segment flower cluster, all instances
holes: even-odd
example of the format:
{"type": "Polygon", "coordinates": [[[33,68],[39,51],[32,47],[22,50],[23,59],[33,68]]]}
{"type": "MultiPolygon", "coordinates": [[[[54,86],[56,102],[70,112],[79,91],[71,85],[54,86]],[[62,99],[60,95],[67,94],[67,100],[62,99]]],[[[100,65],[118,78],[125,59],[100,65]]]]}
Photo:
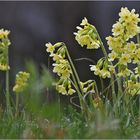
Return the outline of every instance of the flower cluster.
{"type": "Polygon", "coordinates": [[[79,44],[83,47],[83,46],[87,46],[87,49],[98,49],[100,46],[100,40],[99,42],[98,37],[96,29],[93,25],[89,24],[86,18],[85,17],[82,21],[82,23],[80,24],[82,27],[77,26],[78,31],[77,33],[73,33],[75,34],[75,38],[79,44]]]}
{"type": "Polygon", "coordinates": [[[128,80],[125,80],[123,85],[125,89],[125,93],[126,92],[133,96],[133,95],[138,94],[140,94],[140,84],[138,75],[136,75],[133,73],[132,73],[128,80]]]}
{"type": "MultiPolygon", "coordinates": [[[[119,14],[119,21],[116,22],[113,26],[112,32],[112,36],[107,37],[107,42],[111,51],[112,52],[108,55],[110,63],[111,62],[116,63],[114,67],[114,69],[118,67],[118,74],[116,74],[120,77],[123,77],[128,79],[127,88],[129,93],[132,94],[137,93],[136,91],[140,86],[140,84],[136,81],[131,80],[130,78],[132,75],[136,75],[136,73],[131,70],[130,69],[128,63],[137,64],[134,66],[138,66],[139,65],[140,55],[140,45],[132,41],[128,41],[135,36],[140,33],[140,28],[138,25],[138,24],[140,21],[139,15],[137,14],[135,14],[135,10],[133,8],[130,12],[128,9],[129,8],[121,8],[121,10],[119,14]]],[[[123,84],[125,85],[125,81],[123,84]]]]}
{"type": "Polygon", "coordinates": [[[16,80],[14,88],[13,86],[13,91],[16,93],[20,93],[21,92],[26,88],[28,79],[29,79],[30,75],[29,73],[20,71],[16,76],[16,80]]]}
{"type": "Polygon", "coordinates": [[[140,83],[137,81],[128,80],[128,93],[132,95],[139,94],[140,88],[140,83]]]}
{"type": "Polygon", "coordinates": [[[135,14],[135,10],[134,9],[130,11],[126,8],[121,8],[121,12],[119,14],[120,17],[118,22],[113,25],[113,30],[112,28],[113,36],[106,37],[107,41],[107,42],[109,46],[109,50],[110,48],[111,52],[109,55],[109,61],[119,60],[118,61],[119,65],[123,65],[127,66],[127,64],[132,62],[133,60],[133,63],[137,63],[139,59],[138,56],[140,50],[138,44],[135,44],[133,41],[129,42],[129,39],[133,37],[139,33],[140,33],[140,28],[138,25],[139,21],[140,23],[139,15],[137,14],[135,14]]]}
{"type": "Polygon", "coordinates": [[[89,65],[91,66],[90,69],[92,71],[94,71],[94,74],[99,76],[103,78],[110,78],[111,77],[111,73],[109,72],[112,70],[109,71],[110,68],[111,70],[111,66],[109,66],[107,61],[102,59],[101,57],[100,61],[99,59],[96,65],[89,65]]]}
{"type": "Polygon", "coordinates": [[[9,64],[8,63],[7,56],[8,58],[8,47],[10,44],[10,39],[9,41],[8,36],[10,32],[6,30],[1,29],[0,32],[0,70],[5,71],[9,70],[10,68],[9,64]]]}
{"type": "Polygon", "coordinates": [[[71,95],[76,92],[72,87],[72,84],[70,79],[72,72],[72,70],[68,60],[66,58],[66,47],[64,43],[60,42],[58,43],[57,43],[53,45],[50,43],[46,43],[46,47],[47,47],[46,51],[50,53],[50,57],[52,57],[54,62],[53,65],[54,66],[53,71],[54,73],[58,73],[57,74],[60,78],[56,85],[56,90],[60,93],[64,95],[71,95]]]}

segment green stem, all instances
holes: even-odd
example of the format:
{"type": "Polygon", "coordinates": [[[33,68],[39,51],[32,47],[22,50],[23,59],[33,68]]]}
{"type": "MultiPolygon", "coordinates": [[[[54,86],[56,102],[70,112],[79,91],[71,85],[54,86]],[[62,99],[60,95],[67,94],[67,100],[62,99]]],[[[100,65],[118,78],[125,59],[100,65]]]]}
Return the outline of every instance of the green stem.
{"type": "MultiPolygon", "coordinates": [[[[140,48],[140,35],[138,33],[137,35],[137,42],[140,48]]],[[[140,110],[140,95],[139,97],[139,110],[140,110]]],[[[140,115],[140,111],[139,111],[139,115],[140,115]]]]}
{"type": "Polygon", "coordinates": [[[17,92],[16,97],[16,118],[18,116],[19,110],[19,96],[17,92]]]}
{"type": "Polygon", "coordinates": [[[140,37],[138,33],[137,36],[137,42],[140,46],[140,37]]]}
{"type": "Polygon", "coordinates": [[[70,79],[72,83],[78,94],[79,98],[79,100],[81,108],[82,114],[84,113],[84,108],[83,101],[83,97],[80,92],[75,78],[72,72],[72,77],[73,81],[70,79]]]}
{"type": "MultiPolygon", "coordinates": [[[[109,65],[110,63],[108,60],[108,55],[106,51],[102,41],[99,34],[98,33],[96,29],[96,32],[99,40],[101,44],[101,48],[106,59],[108,63],[109,65]]],[[[113,74],[111,74],[112,76],[111,75],[111,80],[112,86],[111,84],[112,90],[112,94],[114,98],[116,96],[115,91],[115,87],[113,81],[114,81],[113,74]]],[[[117,79],[116,72],[115,74],[115,75],[117,79]]],[[[112,62],[111,65],[113,65],[112,62]]],[[[118,84],[119,86],[119,83],[118,84]]]]}
{"type": "MultiPolygon", "coordinates": [[[[106,58],[109,64],[108,57],[108,56],[102,41],[96,29],[97,35],[98,36],[100,43],[101,41],[101,47],[105,57],[106,57],[106,58]]],[[[118,77],[116,72],[115,70],[114,74],[117,80],[118,89],[118,93],[122,93],[121,79],[119,78],[118,77]]],[[[112,73],[111,80],[112,85],[111,88],[112,86],[113,97],[117,98],[116,97],[115,90],[114,81],[113,83],[114,79],[112,76],[114,75],[112,73]]],[[[111,62],[110,63],[113,67],[113,63],[111,62]]]]}
{"type": "MultiPolygon", "coordinates": [[[[5,82],[6,86],[6,103],[7,113],[11,115],[12,117],[12,112],[11,108],[10,99],[9,86],[9,71],[7,68],[6,73],[6,84],[5,82]]],[[[9,65],[9,57],[8,46],[7,48],[6,51],[7,49],[7,54],[6,59],[8,67],[9,65]]]]}
{"type": "Polygon", "coordinates": [[[79,97],[80,104],[81,106],[82,114],[85,114],[87,120],[88,117],[87,117],[89,113],[88,110],[87,105],[83,98],[84,94],[82,87],[80,83],[80,80],[77,72],[71,58],[68,51],[66,45],[65,47],[67,56],[70,63],[71,67],[73,71],[72,76],[74,83],[76,87],[77,92],[79,97]]]}
{"type": "Polygon", "coordinates": [[[80,83],[80,79],[74,65],[71,58],[67,49],[67,47],[65,47],[66,49],[66,53],[70,62],[72,69],[76,78],[77,82],[79,86],[78,87],[80,88],[81,94],[83,97],[84,93],[80,83]]]}
{"type": "Polygon", "coordinates": [[[101,89],[101,91],[102,93],[104,89],[104,85],[103,80],[100,76],[101,89]]]}

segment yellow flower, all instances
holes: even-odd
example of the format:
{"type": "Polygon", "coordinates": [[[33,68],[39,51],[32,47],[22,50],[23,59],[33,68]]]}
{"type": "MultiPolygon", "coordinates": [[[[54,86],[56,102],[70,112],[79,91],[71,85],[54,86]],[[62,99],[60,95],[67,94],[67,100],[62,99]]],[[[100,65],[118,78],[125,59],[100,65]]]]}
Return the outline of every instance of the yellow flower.
{"type": "Polygon", "coordinates": [[[10,32],[10,31],[2,29],[0,29],[0,39],[5,38],[7,38],[10,32]]]}
{"type": "Polygon", "coordinates": [[[50,43],[46,43],[45,46],[47,47],[46,51],[50,53],[52,54],[49,56],[53,56],[54,50],[55,50],[55,46],[50,43]]]}
{"type": "Polygon", "coordinates": [[[71,67],[69,62],[66,58],[66,46],[63,42],[59,42],[53,45],[50,43],[48,43],[46,44],[47,48],[47,52],[49,52],[51,57],[53,58],[53,61],[55,61],[52,65],[54,66],[53,71],[54,73],[58,73],[57,74],[60,78],[58,82],[56,84],[56,90],[60,93],[64,95],[71,95],[76,92],[74,89],[73,90],[71,84],[72,84],[70,79],[71,77],[72,72],[71,67]]]}
{"type": "Polygon", "coordinates": [[[119,61],[120,61],[120,64],[126,65],[128,65],[126,64],[131,62],[131,58],[129,54],[122,54],[122,55],[119,61]]]}
{"type": "Polygon", "coordinates": [[[136,77],[140,76],[140,65],[139,63],[135,69],[134,69],[136,76],[136,77]]]}
{"type": "Polygon", "coordinates": [[[86,17],[81,21],[83,22],[79,25],[88,25],[89,24],[87,18],[86,17]]]}
{"type": "Polygon", "coordinates": [[[110,78],[111,76],[110,72],[108,70],[104,69],[102,69],[100,73],[101,77],[104,78],[110,78]]]}
{"type": "Polygon", "coordinates": [[[0,64],[0,70],[5,71],[9,70],[10,68],[10,66],[6,64],[0,64]]]}
{"type": "Polygon", "coordinates": [[[10,32],[7,30],[1,29],[0,32],[0,70],[5,71],[6,71],[10,69],[10,66],[9,66],[7,58],[8,56],[6,55],[8,55],[7,51],[8,53],[8,48],[10,44],[10,39],[9,41],[8,36],[10,32]]]}
{"type": "Polygon", "coordinates": [[[61,42],[59,42],[53,45],[50,43],[46,43],[45,46],[47,47],[46,51],[49,52],[51,57],[54,55],[55,48],[62,46],[64,44],[61,42]]]}
{"type": "Polygon", "coordinates": [[[107,43],[109,47],[109,50],[112,50],[117,53],[121,53],[122,51],[122,46],[124,42],[120,36],[115,37],[109,36],[110,37],[106,37],[107,43]]]}
{"type": "Polygon", "coordinates": [[[71,73],[71,69],[70,65],[68,61],[64,59],[62,59],[62,61],[61,59],[59,63],[54,63],[53,65],[54,67],[53,72],[58,74],[58,76],[62,76],[62,79],[64,77],[65,78],[69,78],[71,73]]]}
{"type": "Polygon", "coordinates": [[[76,91],[72,88],[71,83],[69,80],[61,77],[61,79],[57,82],[56,86],[56,90],[60,93],[64,95],[71,95],[75,93],[76,91]]]}
{"type": "Polygon", "coordinates": [[[113,25],[113,27],[112,31],[114,36],[122,35],[124,33],[124,29],[123,25],[119,22],[117,22],[117,23],[113,25]]]}
{"type": "Polygon", "coordinates": [[[133,24],[138,24],[136,23],[140,22],[139,14],[135,14],[135,9],[132,9],[131,12],[131,22],[133,22],[133,24]]]}
{"type": "Polygon", "coordinates": [[[113,50],[109,55],[109,61],[114,61],[117,57],[118,56],[117,53],[116,54],[113,50]]]}
{"type": "Polygon", "coordinates": [[[136,64],[134,63],[139,63],[140,57],[140,48],[139,48],[135,50],[135,52],[131,54],[131,55],[133,59],[133,63],[136,64]]]}
{"type": "Polygon", "coordinates": [[[30,75],[29,73],[20,71],[16,76],[16,80],[14,88],[13,86],[13,91],[16,93],[20,93],[21,92],[26,88],[28,79],[29,79],[30,75]]]}
{"type": "Polygon", "coordinates": [[[128,8],[124,7],[126,8],[121,8],[121,12],[119,14],[120,18],[119,21],[121,22],[125,21],[126,22],[130,22],[130,18],[129,18],[131,15],[130,10],[129,12],[128,8]]]}
{"type": "Polygon", "coordinates": [[[138,26],[134,24],[132,23],[134,22],[128,22],[123,24],[125,25],[123,26],[126,26],[127,31],[124,37],[126,38],[127,41],[129,38],[133,38],[135,35],[139,33],[138,26]]]}
{"type": "Polygon", "coordinates": [[[115,66],[111,65],[107,66],[109,67],[109,71],[112,73],[115,73],[115,66]]]}
{"type": "Polygon", "coordinates": [[[77,26],[78,31],[79,32],[75,33],[74,32],[75,38],[79,44],[83,47],[83,46],[87,46],[87,49],[98,49],[100,46],[100,42],[97,37],[97,32],[94,26],[88,23],[88,21],[85,17],[82,21],[82,23],[80,24],[82,27],[77,26]]]}
{"type": "Polygon", "coordinates": [[[127,68],[124,69],[121,69],[119,73],[118,74],[119,77],[124,77],[131,76],[129,75],[133,72],[127,68]]]}
{"type": "Polygon", "coordinates": [[[128,80],[128,90],[129,94],[133,95],[132,96],[139,93],[140,87],[140,83],[130,80],[128,80]]]}
{"type": "Polygon", "coordinates": [[[90,69],[92,72],[93,70],[95,75],[99,75],[99,77],[101,72],[99,67],[95,65],[90,65],[90,69]]]}
{"type": "Polygon", "coordinates": [[[132,40],[131,42],[126,44],[125,48],[126,50],[125,51],[131,54],[132,53],[136,50],[136,45],[132,40]]]}
{"type": "Polygon", "coordinates": [[[140,49],[139,47],[136,51],[136,54],[139,59],[140,57],[140,49]]]}
{"type": "Polygon", "coordinates": [[[125,37],[127,41],[128,39],[133,37],[134,36],[138,33],[139,33],[138,22],[140,22],[139,15],[137,14],[135,14],[135,9],[132,9],[131,12],[127,9],[129,8],[122,8],[120,13],[119,14],[120,17],[119,22],[122,22],[120,23],[124,25],[122,26],[124,26],[126,30],[125,32],[126,32],[124,37],[125,37]]]}
{"type": "Polygon", "coordinates": [[[53,60],[55,61],[59,61],[63,59],[62,55],[58,54],[53,54],[53,60]]]}
{"type": "Polygon", "coordinates": [[[62,94],[64,95],[68,95],[67,94],[66,88],[62,85],[59,85],[57,86],[56,87],[57,91],[62,94]]]}
{"type": "Polygon", "coordinates": [[[68,94],[71,95],[76,92],[74,89],[70,88],[68,91],[68,94]]]}
{"type": "Polygon", "coordinates": [[[94,74],[99,76],[103,78],[110,78],[111,76],[110,72],[106,69],[105,68],[101,69],[100,68],[98,65],[89,65],[91,66],[90,69],[92,71],[94,71],[94,74]]]}

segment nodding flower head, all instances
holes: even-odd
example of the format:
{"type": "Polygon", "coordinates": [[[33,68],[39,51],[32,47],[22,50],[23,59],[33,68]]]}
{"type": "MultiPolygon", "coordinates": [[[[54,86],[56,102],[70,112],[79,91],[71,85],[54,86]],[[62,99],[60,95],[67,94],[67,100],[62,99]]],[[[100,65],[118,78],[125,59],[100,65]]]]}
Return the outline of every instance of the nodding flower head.
{"type": "Polygon", "coordinates": [[[77,41],[82,47],[85,46],[88,48],[86,49],[98,49],[100,46],[100,40],[99,42],[98,37],[96,29],[93,25],[89,24],[87,19],[85,17],[82,21],[81,25],[80,23],[81,27],[77,26],[78,31],[74,33],[75,37],[75,38],[77,41]]]}
{"type": "Polygon", "coordinates": [[[66,57],[66,46],[63,42],[59,42],[53,45],[50,43],[46,43],[47,51],[48,52],[50,53],[50,58],[51,56],[54,62],[52,65],[54,66],[53,70],[54,74],[55,72],[59,77],[60,78],[56,84],[56,90],[60,93],[64,95],[70,95],[76,92],[72,87],[72,84],[70,79],[72,72],[72,70],[69,62],[66,57]]]}

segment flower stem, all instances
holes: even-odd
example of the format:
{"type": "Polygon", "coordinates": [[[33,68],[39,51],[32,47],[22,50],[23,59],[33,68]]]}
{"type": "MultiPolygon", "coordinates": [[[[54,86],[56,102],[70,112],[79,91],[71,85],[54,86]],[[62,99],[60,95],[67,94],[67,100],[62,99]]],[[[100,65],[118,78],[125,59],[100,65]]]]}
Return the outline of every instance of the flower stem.
{"type": "Polygon", "coordinates": [[[70,62],[72,69],[76,78],[77,82],[79,86],[78,85],[79,89],[80,87],[81,95],[84,95],[83,90],[81,86],[79,77],[74,65],[71,58],[67,49],[67,46],[66,49],[66,53],[70,62]]]}
{"type": "Polygon", "coordinates": [[[137,36],[137,42],[140,46],[140,37],[138,33],[137,36]]]}
{"type": "MultiPolygon", "coordinates": [[[[139,46],[140,44],[140,34],[137,34],[137,42],[139,46]]],[[[140,110],[140,95],[139,97],[139,110],[140,110]]],[[[140,111],[139,111],[139,115],[140,115],[140,111]]]]}
{"type": "MultiPolygon", "coordinates": [[[[12,112],[11,108],[10,99],[9,86],[9,69],[7,69],[6,72],[6,84],[5,82],[6,86],[5,89],[6,87],[6,103],[7,113],[12,116],[12,112]]],[[[7,54],[6,59],[8,67],[9,65],[9,57],[8,46],[7,49],[7,54]]]]}
{"type": "MultiPolygon", "coordinates": [[[[97,33],[97,29],[96,32],[99,40],[101,44],[101,48],[106,59],[109,65],[110,62],[108,60],[108,55],[106,51],[102,41],[98,32],[97,33]]],[[[111,80],[112,86],[111,84],[112,90],[112,94],[114,99],[116,96],[115,91],[115,87],[113,82],[114,82],[113,74],[111,74],[112,76],[111,75],[111,80]]],[[[111,65],[113,65],[112,62],[111,65]]],[[[116,76],[116,74],[114,75],[116,76]]],[[[116,78],[117,78],[118,77],[116,77],[116,78]]],[[[119,86],[119,83],[118,84],[119,86]]]]}
{"type": "Polygon", "coordinates": [[[83,97],[84,95],[84,94],[83,90],[81,86],[79,77],[74,65],[68,51],[66,45],[65,47],[67,56],[70,63],[71,67],[73,71],[72,76],[74,83],[74,84],[76,87],[77,92],[78,94],[81,107],[82,114],[85,114],[86,118],[88,118],[87,115],[89,114],[86,102],[85,102],[83,97]]]}
{"type": "Polygon", "coordinates": [[[17,92],[16,97],[16,112],[15,116],[17,117],[19,112],[19,96],[17,92]]]}

